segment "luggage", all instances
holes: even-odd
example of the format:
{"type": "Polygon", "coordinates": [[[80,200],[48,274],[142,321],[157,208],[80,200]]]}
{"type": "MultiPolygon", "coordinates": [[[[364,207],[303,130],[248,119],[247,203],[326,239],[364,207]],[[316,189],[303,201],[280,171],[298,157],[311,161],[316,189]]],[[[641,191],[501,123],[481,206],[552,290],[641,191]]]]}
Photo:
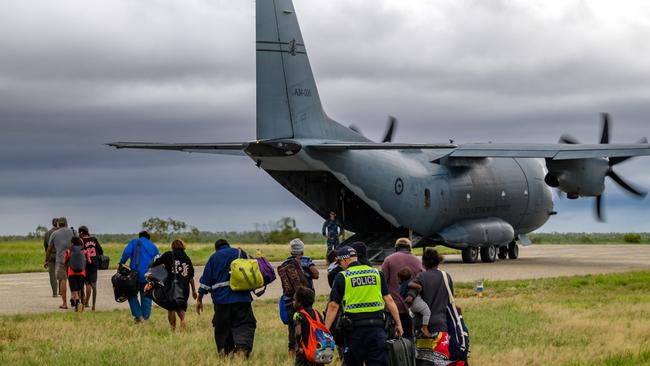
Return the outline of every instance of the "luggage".
{"type": "Polygon", "coordinates": [[[463,318],[460,314],[455,304],[455,301],[448,282],[447,274],[442,270],[443,280],[447,289],[449,300],[446,311],[447,331],[449,335],[449,344],[450,360],[457,361],[462,361],[467,360],[469,353],[469,334],[463,318]]]}
{"type": "Polygon", "coordinates": [[[136,295],[138,291],[137,282],[137,272],[126,267],[122,267],[118,269],[118,272],[113,275],[111,279],[114,291],[114,296],[115,300],[119,303],[126,301],[130,297],[136,295]]]}
{"type": "MultiPolygon", "coordinates": [[[[114,297],[117,302],[124,302],[130,297],[135,296],[138,292],[138,272],[120,264],[116,274],[113,275],[111,279],[114,291],[114,297]]],[[[141,243],[139,239],[136,250],[135,268],[137,268],[139,261],[141,243]]]]}
{"type": "Polygon", "coordinates": [[[84,271],[86,266],[86,256],[82,245],[72,245],[70,249],[69,265],[71,269],[74,273],[79,273],[84,271]]]}
{"type": "Polygon", "coordinates": [[[162,284],[155,284],[150,296],[156,304],[165,309],[170,311],[183,310],[187,308],[187,299],[185,298],[184,287],[177,275],[172,280],[162,284]]]}
{"type": "Polygon", "coordinates": [[[95,258],[97,258],[97,266],[99,270],[107,270],[109,267],[110,259],[108,256],[104,255],[99,255],[95,258]]]}
{"type": "Polygon", "coordinates": [[[399,338],[388,340],[386,343],[388,351],[388,366],[416,366],[415,355],[415,348],[412,342],[406,338],[398,337],[399,338]]]}
{"type": "Polygon", "coordinates": [[[295,292],[298,287],[308,287],[308,283],[300,263],[296,260],[287,260],[277,268],[278,275],[280,278],[284,295],[292,298],[295,292]]]}
{"type": "Polygon", "coordinates": [[[306,357],[307,361],[316,364],[329,364],[333,360],[336,347],[334,339],[332,335],[322,321],[318,312],[314,310],[315,318],[312,318],[307,311],[301,308],[300,313],[309,323],[309,327],[310,331],[307,344],[303,341],[301,345],[306,357]]]}
{"type": "Polygon", "coordinates": [[[260,271],[262,275],[264,281],[264,285],[267,285],[273,282],[276,278],[275,272],[272,266],[267,259],[261,256],[257,258],[257,259],[260,271]]]}
{"type": "MultiPolygon", "coordinates": [[[[264,287],[264,279],[260,270],[259,263],[256,259],[243,258],[238,258],[231,262],[230,271],[230,277],[229,284],[232,291],[250,291],[264,287]]],[[[239,257],[241,256],[241,248],[239,251],[239,257]]]]}

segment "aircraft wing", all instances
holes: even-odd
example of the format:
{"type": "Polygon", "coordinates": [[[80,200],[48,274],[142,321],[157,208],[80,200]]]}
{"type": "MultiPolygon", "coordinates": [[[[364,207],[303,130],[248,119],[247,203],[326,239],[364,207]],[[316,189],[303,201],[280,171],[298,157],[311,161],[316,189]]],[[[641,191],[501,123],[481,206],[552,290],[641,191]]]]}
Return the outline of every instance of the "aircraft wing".
{"type": "Polygon", "coordinates": [[[397,143],[371,143],[373,142],[365,143],[366,142],[338,143],[335,142],[331,143],[308,144],[307,147],[311,149],[326,151],[366,150],[411,150],[434,149],[453,149],[458,146],[454,144],[437,143],[439,144],[419,144],[397,143]]]}
{"type": "Polygon", "coordinates": [[[139,142],[113,142],[106,145],[120,149],[142,149],[161,150],[180,151],[192,153],[207,153],[214,154],[237,155],[246,155],[243,151],[247,145],[247,143],[173,143],[161,143],[139,142]]]}
{"type": "Polygon", "coordinates": [[[524,158],[545,158],[555,160],[582,159],[609,157],[622,157],[645,156],[650,155],[650,144],[523,144],[488,144],[466,144],[460,145],[447,156],[453,158],[459,157],[467,158],[507,157],[524,158]]]}
{"type": "Polygon", "coordinates": [[[308,145],[309,148],[326,151],[367,150],[414,150],[451,149],[444,157],[455,158],[483,158],[492,157],[531,158],[544,158],[556,160],[579,159],[607,157],[621,157],[644,156],[650,155],[650,144],[535,144],[531,143],[505,144],[498,143],[452,144],[413,144],[391,143],[322,143],[308,145]]]}

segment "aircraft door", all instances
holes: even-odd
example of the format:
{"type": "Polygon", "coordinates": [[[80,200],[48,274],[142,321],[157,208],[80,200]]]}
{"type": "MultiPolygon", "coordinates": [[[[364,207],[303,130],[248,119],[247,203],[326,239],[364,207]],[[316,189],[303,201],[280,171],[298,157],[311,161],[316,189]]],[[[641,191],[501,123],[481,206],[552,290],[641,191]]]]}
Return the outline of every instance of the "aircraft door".
{"type": "Polygon", "coordinates": [[[426,216],[430,223],[435,227],[440,227],[446,224],[446,221],[449,216],[449,204],[450,200],[449,185],[449,175],[434,175],[430,187],[430,208],[426,209],[426,216]]]}

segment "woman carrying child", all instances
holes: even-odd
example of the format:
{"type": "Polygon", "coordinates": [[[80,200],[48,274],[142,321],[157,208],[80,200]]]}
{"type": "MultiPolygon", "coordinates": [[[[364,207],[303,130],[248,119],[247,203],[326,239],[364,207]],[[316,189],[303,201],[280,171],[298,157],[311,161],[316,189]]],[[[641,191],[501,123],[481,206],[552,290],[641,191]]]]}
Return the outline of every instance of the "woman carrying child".
{"type": "MultiPolygon", "coordinates": [[[[417,351],[416,362],[417,366],[435,366],[456,364],[450,359],[449,346],[449,336],[447,332],[446,311],[449,301],[449,297],[443,277],[443,272],[438,270],[438,265],[442,262],[442,258],[434,248],[429,248],[423,253],[422,263],[425,268],[425,272],[420,273],[410,282],[408,296],[406,300],[406,304],[412,304],[418,296],[427,305],[430,312],[430,317],[427,323],[423,322],[423,313],[411,310],[415,313],[414,328],[422,330],[416,337],[416,345],[417,351]]],[[[447,274],[448,282],[453,294],[453,283],[451,277],[447,274]]]]}

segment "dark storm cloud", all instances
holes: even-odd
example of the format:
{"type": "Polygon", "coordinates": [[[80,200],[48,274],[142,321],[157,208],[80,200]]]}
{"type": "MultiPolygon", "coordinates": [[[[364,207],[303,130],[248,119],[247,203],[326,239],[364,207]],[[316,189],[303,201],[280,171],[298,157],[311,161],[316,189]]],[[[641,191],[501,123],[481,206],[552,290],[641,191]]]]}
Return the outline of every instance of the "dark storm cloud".
{"type": "MultiPolygon", "coordinates": [[[[54,3],[11,0],[0,3],[0,223],[0,233],[24,233],[55,215],[65,214],[92,225],[99,231],[134,231],[147,216],[176,217],[209,230],[250,229],[253,222],[263,222],[284,216],[295,216],[304,230],[318,230],[320,219],[245,158],[149,151],[115,151],[102,144],[112,141],[246,141],[255,137],[254,3],[247,1],[59,1],[54,3]]],[[[330,115],[345,124],[355,123],[372,139],[380,138],[388,113],[400,118],[397,140],[419,142],[446,141],[555,142],[562,133],[571,133],[584,142],[598,142],[598,112],[609,111],[613,117],[612,141],[630,142],[650,133],[650,49],[648,8],[636,3],[610,5],[605,1],[534,2],[524,1],[312,1],[294,0],[324,106],[330,115]]],[[[558,210],[566,215],[551,220],[545,229],[589,231],[648,230],[648,202],[630,199],[609,181],[607,197],[609,225],[596,226],[591,215],[592,200],[557,202],[558,210]],[[634,212],[635,220],[625,220],[626,212],[634,212]]],[[[617,167],[617,171],[638,185],[650,187],[647,159],[639,159],[617,167]]]]}

